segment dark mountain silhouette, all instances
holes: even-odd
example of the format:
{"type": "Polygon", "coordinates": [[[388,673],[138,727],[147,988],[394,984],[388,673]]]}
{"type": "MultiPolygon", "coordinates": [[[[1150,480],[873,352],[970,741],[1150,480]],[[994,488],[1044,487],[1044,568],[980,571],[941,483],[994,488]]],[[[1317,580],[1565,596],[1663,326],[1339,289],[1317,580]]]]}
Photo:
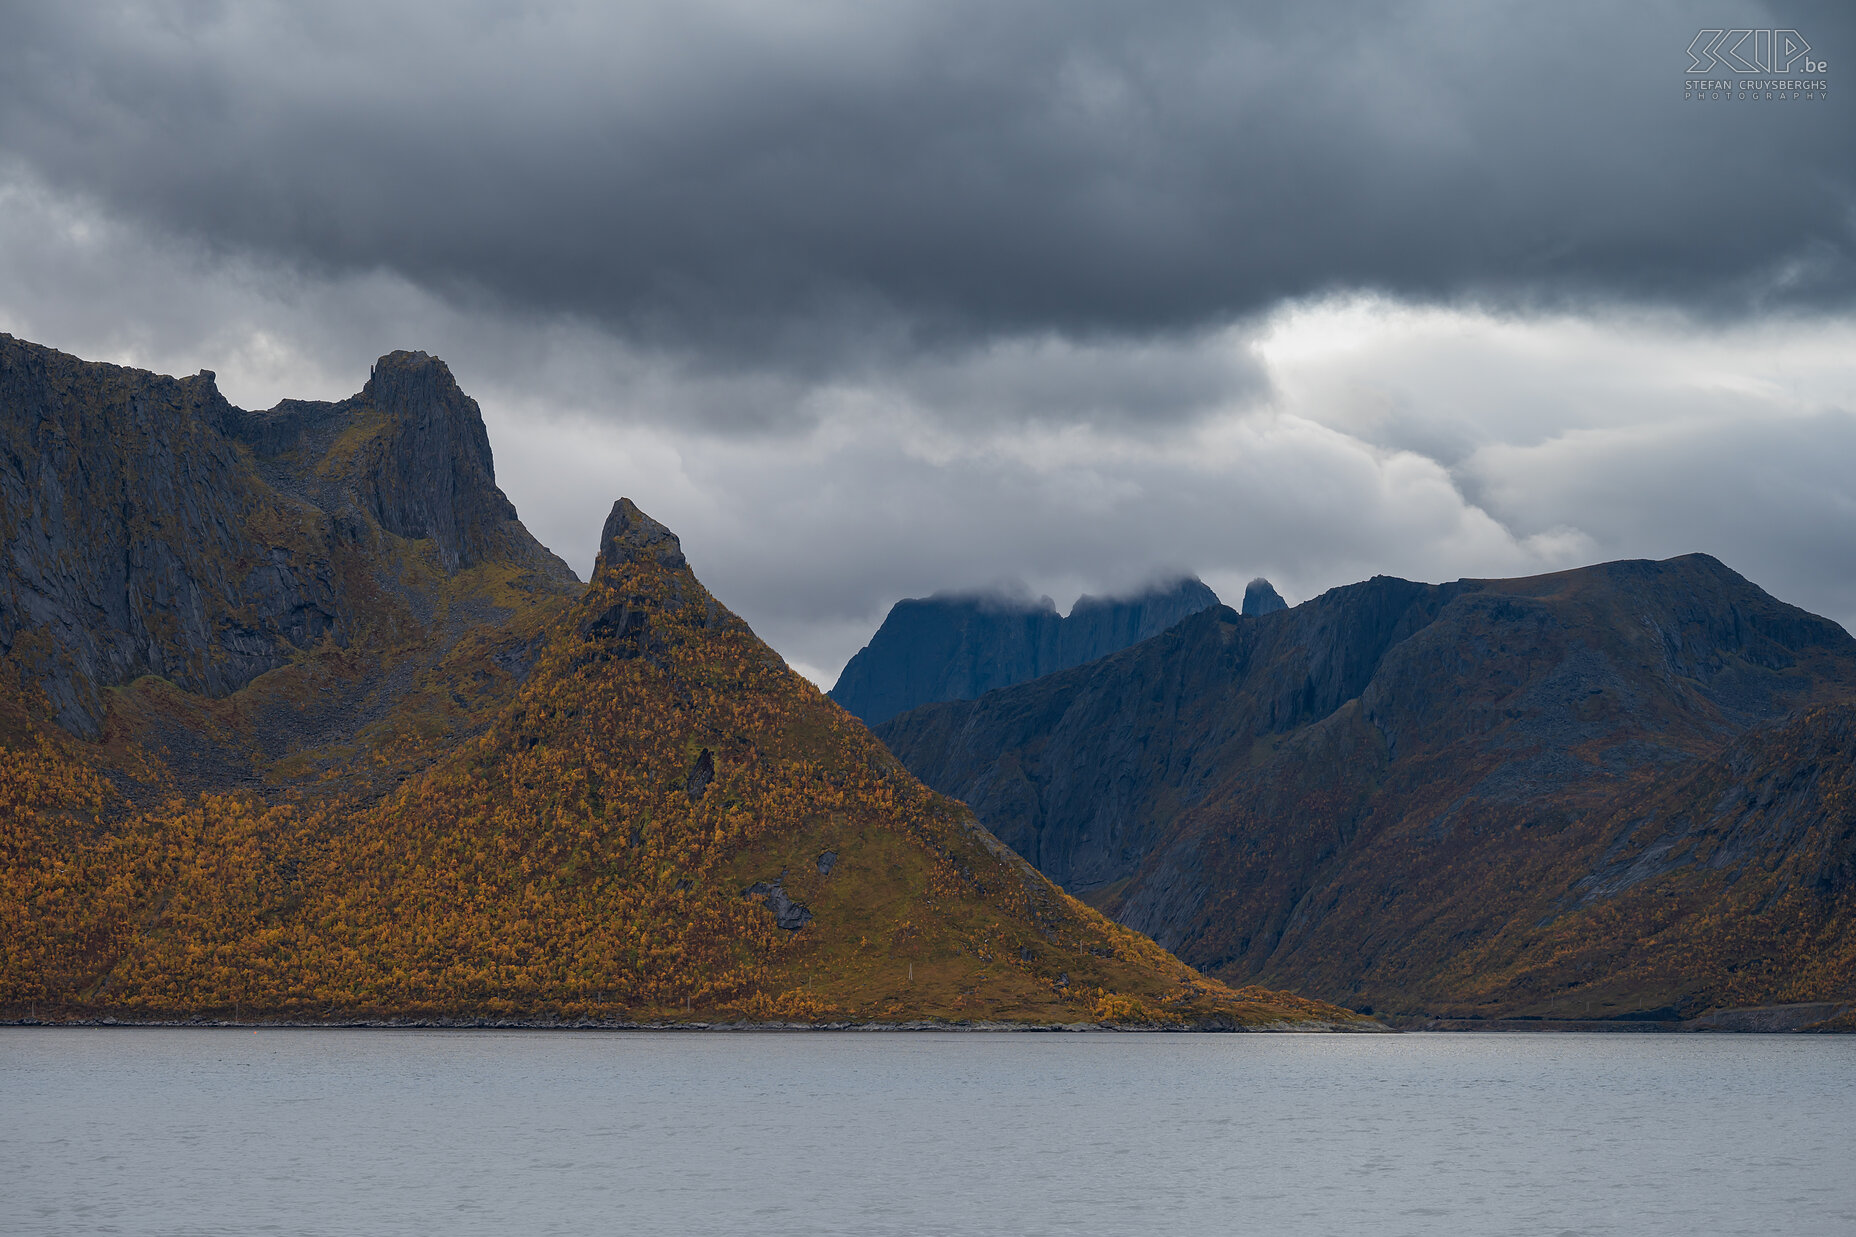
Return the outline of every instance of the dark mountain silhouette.
{"type": "Polygon", "coordinates": [[[1258,576],[1248,583],[1242,600],[1241,614],[1254,617],[1288,608],[1286,602],[1267,579],[1258,576]]]}
{"type": "Polygon", "coordinates": [[[0,336],[0,541],[0,1017],[573,1022],[998,1020],[1187,1026],[1358,1025],[1345,1011],[1258,989],[1231,991],[1068,896],[979,826],[964,807],[929,791],[702,588],[669,530],[621,500],[604,526],[595,577],[585,586],[529,535],[496,485],[482,417],[440,361],[416,352],[386,355],[353,399],[243,412],[220,398],[209,373],[182,380],[90,362],[0,336]]]}
{"type": "Polygon", "coordinates": [[[878,735],[930,786],[967,801],[995,832],[1063,884],[1226,980],[1293,982],[1322,997],[1412,1013],[1578,1017],[1762,1002],[1839,1000],[1856,996],[1850,971],[1851,895],[1845,872],[1853,809],[1835,791],[1849,777],[1845,711],[1793,721],[1799,710],[1856,697],[1856,642],[1837,625],[1775,600],[1709,556],[1618,563],[1520,580],[1466,580],[1436,587],[1383,577],[1330,592],[1293,609],[1248,618],[1220,607],[1099,662],[969,700],[925,706],[878,727],[878,735]]]}
{"type": "Polygon", "coordinates": [[[1126,598],[1081,597],[1067,617],[1059,615],[1049,598],[1029,599],[989,595],[945,595],[897,602],[867,646],[850,659],[830,694],[843,707],[872,725],[927,702],[973,698],[998,688],[1084,664],[1160,633],[1189,615],[1218,604],[1217,596],[1197,579],[1186,577],[1126,598]]]}

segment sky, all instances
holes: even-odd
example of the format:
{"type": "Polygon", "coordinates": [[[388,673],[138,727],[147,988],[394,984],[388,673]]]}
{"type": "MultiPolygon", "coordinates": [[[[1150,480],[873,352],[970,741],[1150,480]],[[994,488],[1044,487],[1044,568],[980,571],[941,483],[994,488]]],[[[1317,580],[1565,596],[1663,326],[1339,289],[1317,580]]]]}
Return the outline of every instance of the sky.
{"type": "Polygon", "coordinates": [[[502,485],[533,532],[586,576],[604,513],[623,494],[678,532],[702,581],[802,672],[827,685],[900,597],[1022,584],[1067,604],[1190,570],[1232,602],[1261,573],[1293,603],[1376,573],[1428,580],[1531,574],[1612,559],[1709,552],[1778,596],[1856,629],[1856,10],[1832,5],[1038,2],[323,3],[0,3],[0,330],[79,355],[179,374],[208,368],[241,407],[353,394],[376,356],[403,347],[441,355],[484,409],[502,485]],[[1701,30],[1780,31],[1792,63],[1749,76],[1724,57],[1765,53],[1701,30]],[[1801,97],[1713,97],[1696,82],[1789,82],[1801,97]]]}

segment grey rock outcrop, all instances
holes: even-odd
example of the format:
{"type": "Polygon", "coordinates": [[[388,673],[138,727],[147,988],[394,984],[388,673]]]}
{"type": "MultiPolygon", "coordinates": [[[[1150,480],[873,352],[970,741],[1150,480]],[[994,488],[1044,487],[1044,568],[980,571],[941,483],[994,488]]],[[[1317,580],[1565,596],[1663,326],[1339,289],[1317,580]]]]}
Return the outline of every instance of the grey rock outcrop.
{"type": "Polygon", "coordinates": [[[786,931],[799,931],[815,917],[808,908],[792,900],[783,887],[784,871],[781,877],[771,882],[757,882],[742,892],[744,898],[761,898],[775,918],[776,926],[786,931]]]}
{"type": "Polygon", "coordinates": [[[715,763],[713,754],[708,748],[704,748],[688,774],[686,781],[686,791],[691,802],[700,801],[715,777],[715,763]]]}
{"type": "Polygon", "coordinates": [[[391,429],[370,442],[371,458],[363,465],[364,493],[370,509],[386,531],[410,539],[431,539],[446,570],[455,571],[481,563],[498,548],[500,526],[518,519],[514,506],[495,484],[490,445],[478,405],[461,391],[445,363],[424,353],[398,351],[379,358],[359,398],[390,422],[391,429]]]}
{"type": "Polygon", "coordinates": [[[665,526],[640,510],[629,498],[620,498],[613,506],[602,529],[596,572],[602,567],[624,561],[653,561],[669,570],[679,570],[688,566],[678,537],[665,526]]]}

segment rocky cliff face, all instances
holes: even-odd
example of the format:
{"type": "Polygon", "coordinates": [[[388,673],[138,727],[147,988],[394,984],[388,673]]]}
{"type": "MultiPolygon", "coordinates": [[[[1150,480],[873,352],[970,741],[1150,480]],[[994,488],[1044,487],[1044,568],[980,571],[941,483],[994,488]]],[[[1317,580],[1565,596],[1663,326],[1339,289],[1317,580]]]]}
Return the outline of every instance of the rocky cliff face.
{"type": "Polygon", "coordinates": [[[527,534],[512,504],[495,483],[494,464],[479,405],[459,388],[447,364],[425,353],[398,351],[379,358],[361,392],[339,403],[287,400],[264,412],[231,410],[223,428],[252,451],[261,477],[280,492],[304,500],[352,528],[358,520],[394,537],[427,544],[440,567],[450,575],[492,561],[513,562],[562,584],[574,582],[570,569],[527,534]]]}
{"type": "Polygon", "coordinates": [[[224,695],[286,659],[292,650],[343,633],[325,556],[316,554],[319,528],[307,528],[253,476],[224,427],[236,418],[207,373],[183,380],[81,361],[0,335],[0,400],[5,406],[6,453],[0,460],[0,534],[8,570],[0,578],[0,650],[45,691],[61,724],[79,733],[96,734],[104,712],[102,690],[144,674],[158,675],[193,691],[224,695]]]}
{"type": "Polygon", "coordinates": [[[290,401],[265,414],[235,409],[219,393],[209,372],[184,380],[92,362],[0,335],[0,401],[7,408],[0,471],[0,533],[7,569],[0,577],[0,653],[48,697],[59,723],[79,735],[99,734],[110,688],[149,674],[205,696],[225,696],[323,641],[345,646],[362,618],[339,582],[349,555],[380,532],[429,544],[443,568],[453,572],[494,555],[509,556],[561,586],[572,574],[530,538],[493,482],[482,418],[439,361],[406,352],[383,357],[364,392],[338,406],[290,401]]]}
{"type": "Polygon", "coordinates": [[[480,563],[501,549],[507,525],[517,520],[515,508],[495,485],[489,441],[477,404],[462,393],[444,363],[421,352],[396,352],[380,358],[356,401],[377,411],[391,428],[370,443],[369,456],[360,467],[369,508],[385,531],[411,539],[431,539],[446,570],[454,571],[480,563]]]}
{"type": "MultiPolygon", "coordinates": [[[[1557,996],[1473,954],[1495,942],[1568,931],[1553,903],[1533,898],[1605,869],[1609,821],[1627,800],[1686,775],[1733,741],[1800,708],[1856,694],[1856,643],[1838,626],[1776,601],[1712,559],[1696,555],[1663,563],[1623,562],[1525,580],[1426,585],[1381,578],[1256,618],[1214,609],[1104,661],[969,701],[929,705],[878,727],[879,736],[926,782],[971,804],[993,830],[1048,872],[1197,963],[1229,978],[1296,976],[1326,996],[1397,1008],[1525,1010],[1595,991],[1614,973],[1594,969],[1557,996]]],[[[1618,949],[1641,925],[1642,906],[1603,921],[1601,949],[1618,949]]],[[[1727,961],[1676,996],[1693,1003],[1720,991],[1727,961]]],[[[1640,995],[1619,985],[1592,998],[1615,1011],[1640,995]]]]}
{"type": "Polygon", "coordinates": [[[1191,614],[1218,604],[1215,593],[1195,579],[1185,578],[1128,598],[1108,599],[1083,596],[1066,619],[1046,597],[1034,602],[987,596],[943,596],[898,602],[866,647],[848,662],[830,696],[842,706],[872,725],[934,700],[972,699],[992,690],[1089,662],[1157,634],[1191,614]]]}

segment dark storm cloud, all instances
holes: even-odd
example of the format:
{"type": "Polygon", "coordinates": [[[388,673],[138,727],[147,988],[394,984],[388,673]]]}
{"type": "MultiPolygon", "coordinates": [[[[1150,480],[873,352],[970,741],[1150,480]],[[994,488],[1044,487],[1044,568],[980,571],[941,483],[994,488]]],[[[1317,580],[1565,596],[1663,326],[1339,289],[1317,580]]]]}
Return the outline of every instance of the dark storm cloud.
{"type": "Polygon", "coordinates": [[[53,188],[163,232],[329,274],[390,270],[457,302],[591,320],[644,346],[717,364],[829,374],[850,357],[914,356],[1000,337],[1145,337],[1230,321],[1287,297],[1341,287],[1533,304],[1589,297],[1657,302],[1724,316],[1790,303],[1849,303],[1856,180],[1848,148],[1851,10],[1674,5],[1113,5],[1072,0],[1004,5],[942,0],[918,5],[466,4],[9,4],[0,47],[0,148],[53,188]],[[1835,65],[1836,101],[1756,105],[1682,103],[1686,46],[1706,24],[1798,28],[1835,65]]]}

